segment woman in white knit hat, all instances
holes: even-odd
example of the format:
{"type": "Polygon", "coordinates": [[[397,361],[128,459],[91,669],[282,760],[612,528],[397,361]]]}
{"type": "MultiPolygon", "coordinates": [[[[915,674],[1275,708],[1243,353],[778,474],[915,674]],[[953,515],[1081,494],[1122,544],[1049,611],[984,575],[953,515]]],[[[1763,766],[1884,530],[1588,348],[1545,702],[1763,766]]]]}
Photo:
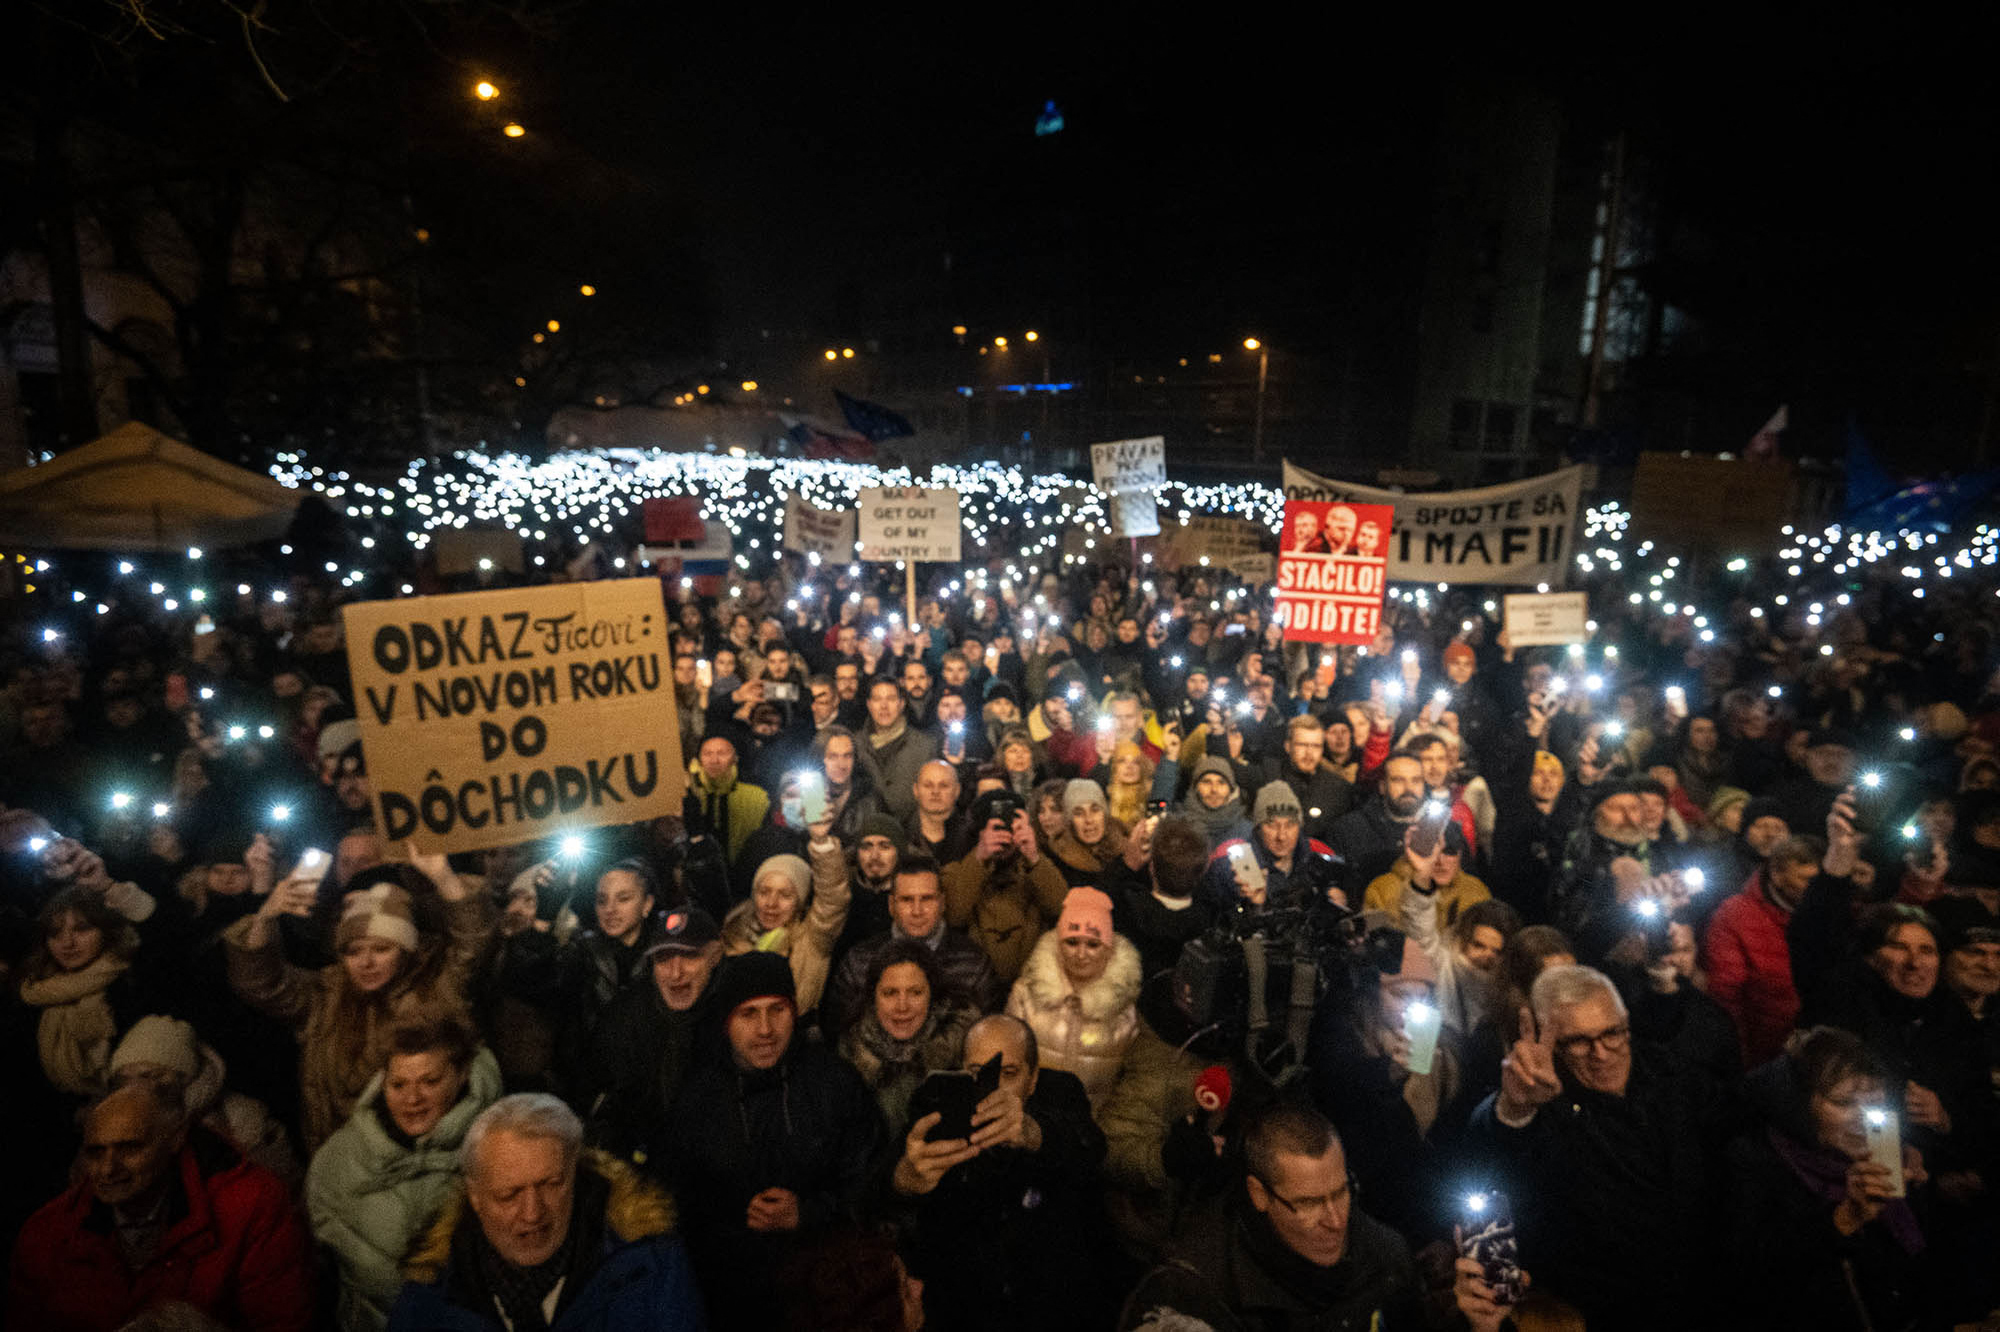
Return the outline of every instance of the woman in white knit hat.
{"type": "Polygon", "coordinates": [[[843,930],[852,896],[845,855],[838,841],[830,836],[830,820],[809,827],[808,853],[812,863],[787,853],[765,859],[753,875],[751,897],[731,910],[720,928],[726,955],[757,951],[774,952],[788,959],[794,980],[797,1010],[802,1014],[813,1013],[825,989],[833,946],[843,930]]]}
{"type": "Polygon", "coordinates": [[[333,938],[336,962],[313,973],[284,959],[274,919],[282,913],[309,914],[315,897],[314,879],[296,871],[273,890],[259,911],[226,932],[231,984],[248,1003],[294,1025],[300,1034],[302,1126],[307,1151],[317,1150],[348,1116],[361,1092],[382,1066],[390,1031],[398,1019],[414,1011],[463,1010],[470,971],[490,930],[492,913],[486,902],[458,879],[444,856],[418,855],[412,850],[410,863],[434,884],[444,912],[446,939],[426,938],[418,931],[411,894],[386,881],[348,894],[333,938]]]}

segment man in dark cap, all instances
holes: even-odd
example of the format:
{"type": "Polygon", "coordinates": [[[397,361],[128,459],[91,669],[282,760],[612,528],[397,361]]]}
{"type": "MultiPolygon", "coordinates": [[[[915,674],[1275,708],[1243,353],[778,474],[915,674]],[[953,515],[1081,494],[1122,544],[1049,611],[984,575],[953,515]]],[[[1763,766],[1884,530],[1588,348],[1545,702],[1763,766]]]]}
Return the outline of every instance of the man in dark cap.
{"type": "Polygon", "coordinates": [[[776,953],[750,952],[725,959],[711,983],[713,1008],[723,1037],[716,1053],[689,1072],[660,1137],[669,1152],[664,1171],[685,1211],[698,1274],[717,1329],[775,1327],[774,1276],[800,1244],[856,1213],[885,1155],[887,1135],[874,1097],[850,1064],[796,1032],[795,990],[789,963],[776,953]]]}
{"type": "Polygon", "coordinates": [[[654,1141],[692,1063],[715,1042],[716,1020],[706,997],[723,952],[719,929],[713,917],[697,906],[669,910],[644,957],[649,979],[626,987],[613,999],[594,1034],[586,1066],[590,1076],[578,1099],[589,1109],[594,1142],[642,1165],[659,1150],[654,1141]]]}
{"type": "Polygon", "coordinates": [[[1857,743],[1852,733],[1837,727],[1819,727],[1807,737],[1803,771],[1777,784],[1768,794],[1791,830],[1812,834],[1823,827],[1836,799],[1857,777],[1857,743]]]}

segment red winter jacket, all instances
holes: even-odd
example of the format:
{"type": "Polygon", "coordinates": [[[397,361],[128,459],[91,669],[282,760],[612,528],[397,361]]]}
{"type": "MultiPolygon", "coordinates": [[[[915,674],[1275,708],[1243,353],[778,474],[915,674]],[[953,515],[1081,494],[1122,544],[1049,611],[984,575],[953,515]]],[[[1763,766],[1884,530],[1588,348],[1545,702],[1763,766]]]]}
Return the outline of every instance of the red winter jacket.
{"type": "Polygon", "coordinates": [[[1740,1038],[1745,1068],[1754,1068],[1779,1054],[1797,1019],[1801,1003],[1793,982],[1787,936],[1790,915],[1773,903],[1764,889],[1764,875],[1760,868],[1740,891],[1722,903],[1709,923],[1703,944],[1710,996],[1734,1018],[1740,1038]]]}
{"type": "Polygon", "coordinates": [[[270,1171],[246,1161],[225,1144],[211,1140],[184,1148],[179,1158],[181,1195],[169,1203],[176,1218],[151,1261],[135,1273],[127,1269],[110,1228],[111,1218],[83,1185],[73,1186],[30,1217],[19,1234],[10,1272],[7,1327],[40,1332],[113,1332],[152,1306],[183,1301],[230,1328],[248,1332],[309,1332],[313,1312],[308,1239],[284,1185],[270,1171]]]}

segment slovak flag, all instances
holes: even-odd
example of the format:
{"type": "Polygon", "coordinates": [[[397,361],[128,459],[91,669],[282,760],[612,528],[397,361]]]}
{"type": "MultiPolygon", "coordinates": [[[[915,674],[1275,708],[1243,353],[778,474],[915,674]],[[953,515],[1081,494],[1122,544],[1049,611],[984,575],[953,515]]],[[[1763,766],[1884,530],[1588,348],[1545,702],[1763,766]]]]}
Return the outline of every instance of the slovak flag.
{"type": "Polygon", "coordinates": [[[1745,451],[1745,459],[1755,461],[1772,461],[1779,457],[1779,435],[1788,428],[1788,405],[1781,404],[1771,418],[1753,437],[1745,451]]]}

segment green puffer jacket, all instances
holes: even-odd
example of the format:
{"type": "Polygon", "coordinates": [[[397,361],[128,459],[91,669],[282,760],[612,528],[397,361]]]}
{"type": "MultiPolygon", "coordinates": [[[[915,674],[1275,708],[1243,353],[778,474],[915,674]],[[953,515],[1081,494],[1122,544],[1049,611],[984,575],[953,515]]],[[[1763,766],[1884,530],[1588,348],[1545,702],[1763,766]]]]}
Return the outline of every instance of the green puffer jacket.
{"type": "Polygon", "coordinates": [[[391,1138],[378,1112],[385,1076],[379,1072],[363,1092],[352,1115],[313,1156],[307,1176],[306,1201],[313,1233],[336,1257],[341,1268],[337,1324],[345,1332],[381,1332],[404,1281],[399,1266],[412,1242],[421,1236],[459,1184],[458,1149],[475,1117],[502,1094],[502,1075],[493,1054],[482,1046],[473,1059],[465,1092],[430,1131],[407,1148],[391,1138]]]}

